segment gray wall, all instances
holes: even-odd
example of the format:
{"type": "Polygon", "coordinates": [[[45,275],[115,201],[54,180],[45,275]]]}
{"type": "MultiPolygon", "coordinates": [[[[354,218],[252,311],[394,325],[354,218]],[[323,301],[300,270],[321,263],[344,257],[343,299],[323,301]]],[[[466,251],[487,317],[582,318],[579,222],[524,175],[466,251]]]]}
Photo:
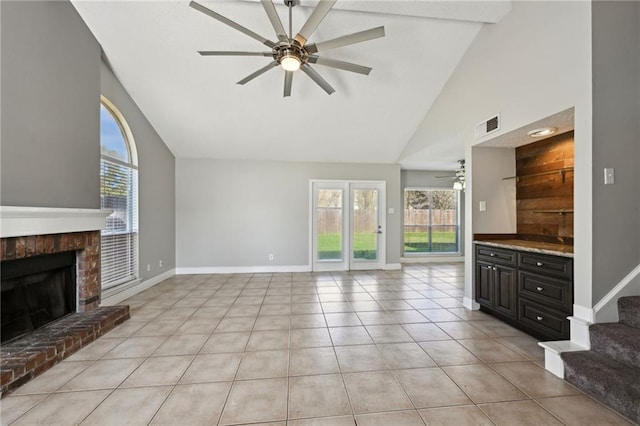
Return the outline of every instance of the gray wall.
{"type": "Polygon", "coordinates": [[[176,237],[177,267],[250,267],[309,266],[309,221],[310,206],[309,179],[384,180],[387,184],[387,208],[395,208],[395,214],[387,214],[387,263],[400,263],[400,221],[401,217],[400,170],[398,165],[268,162],[177,159],[176,164],[176,237]],[[274,261],[268,261],[268,253],[274,253],[274,261]]]}
{"type": "MultiPolygon", "coordinates": [[[[404,189],[414,187],[452,189],[454,181],[449,179],[441,179],[436,176],[446,176],[455,174],[455,171],[434,171],[412,170],[402,170],[401,175],[401,200],[404,201],[404,189]]],[[[460,235],[460,252],[464,255],[464,250],[465,196],[465,192],[460,192],[459,201],[460,227],[459,231],[460,235]]],[[[404,223],[404,214],[401,215],[401,230],[403,229],[404,223]]],[[[401,207],[404,209],[404,205],[401,207]]]]}
{"type": "Polygon", "coordinates": [[[100,83],[100,47],[70,2],[57,1],[23,2],[1,1],[1,99],[2,111],[0,137],[1,143],[1,204],[19,206],[100,208],[99,175],[100,148],[99,139],[99,109],[100,83]]]}
{"type": "Polygon", "coordinates": [[[102,94],[114,104],[125,118],[132,132],[138,155],[139,181],[139,254],[140,276],[144,280],[175,268],[175,158],[171,152],[109,68],[103,62],[101,69],[102,94]],[[163,267],[159,266],[159,260],[163,260],[163,267]],[[151,265],[151,271],[147,271],[147,265],[151,265]]]}
{"type": "Polygon", "coordinates": [[[640,177],[640,2],[622,2],[597,1],[592,3],[593,43],[593,212],[593,303],[597,302],[640,262],[640,193],[638,184],[640,177]],[[604,167],[613,167],[615,171],[615,184],[605,186],[603,182],[603,171],[604,167]]]}
{"type": "Polygon", "coordinates": [[[99,112],[101,92],[114,103],[126,118],[135,138],[139,162],[139,220],[140,226],[139,253],[141,278],[148,279],[175,267],[175,166],[173,156],[115,77],[100,61],[100,47],[69,1],[15,2],[1,1],[2,67],[2,100],[1,151],[2,205],[84,208],[100,208],[100,133],[99,112]],[[151,264],[152,272],[146,272],[146,264],[151,264]],[[158,260],[163,260],[165,266],[158,268],[158,260]]]}

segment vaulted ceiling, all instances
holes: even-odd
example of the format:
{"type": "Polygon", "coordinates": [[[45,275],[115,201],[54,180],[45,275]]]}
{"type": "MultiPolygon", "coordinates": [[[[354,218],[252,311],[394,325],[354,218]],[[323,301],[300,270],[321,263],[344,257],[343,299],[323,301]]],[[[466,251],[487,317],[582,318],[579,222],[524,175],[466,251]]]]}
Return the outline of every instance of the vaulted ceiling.
{"type": "MultiPolygon", "coordinates": [[[[400,154],[484,23],[498,22],[509,10],[511,2],[405,1],[343,1],[337,3],[312,36],[310,42],[321,41],[383,25],[386,31],[386,37],[328,51],[323,56],[369,66],[374,70],[367,76],[315,65],[315,69],[337,90],[330,97],[302,72],[295,73],[291,98],[283,98],[284,71],[277,67],[243,86],[235,83],[268,63],[272,59],[261,57],[200,57],[198,50],[265,51],[265,46],[241,33],[189,7],[187,1],[75,1],[74,5],[99,42],[113,71],[176,157],[265,160],[386,163],[397,163],[400,154]]],[[[276,37],[262,6],[256,1],[201,1],[205,6],[274,41],[276,37]]],[[[294,33],[301,27],[315,7],[316,1],[304,1],[292,11],[294,33]]],[[[276,1],[276,7],[284,23],[288,18],[284,2],[276,1]]],[[[430,168],[427,161],[421,168],[430,168]]]]}

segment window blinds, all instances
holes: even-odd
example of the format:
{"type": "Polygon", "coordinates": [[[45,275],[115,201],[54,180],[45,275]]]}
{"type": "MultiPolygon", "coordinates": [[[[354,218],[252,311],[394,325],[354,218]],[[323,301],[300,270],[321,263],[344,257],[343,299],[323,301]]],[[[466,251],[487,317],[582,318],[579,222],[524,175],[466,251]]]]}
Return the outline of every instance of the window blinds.
{"type": "Polygon", "coordinates": [[[137,181],[137,170],[128,164],[102,157],[101,162],[101,209],[114,210],[107,218],[106,228],[101,232],[101,274],[102,288],[109,288],[136,279],[138,275],[137,253],[138,235],[138,229],[137,204],[138,200],[137,181]]]}

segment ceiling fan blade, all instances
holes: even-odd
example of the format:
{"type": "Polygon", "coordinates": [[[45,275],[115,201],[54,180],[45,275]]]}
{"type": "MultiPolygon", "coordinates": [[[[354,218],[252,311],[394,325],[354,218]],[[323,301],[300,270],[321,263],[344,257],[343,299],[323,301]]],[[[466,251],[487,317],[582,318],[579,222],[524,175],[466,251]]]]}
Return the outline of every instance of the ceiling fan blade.
{"type": "Polygon", "coordinates": [[[325,80],[307,63],[306,63],[301,66],[302,71],[306,74],[317,84],[328,94],[330,95],[335,92],[335,89],[325,80]]]}
{"type": "Polygon", "coordinates": [[[198,3],[194,1],[189,2],[189,6],[229,26],[262,43],[271,48],[275,47],[275,43],[265,38],[241,25],[217,13],[198,3]]]}
{"type": "Polygon", "coordinates": [[[274,29],[279,40],[283,42],[289,43],[289,39],[274,5],[272,0],[260,0],[270,21],[274,29]]]}
{"type": "Polygon", "coordinates": [[[367,75],[371,72],[372,68],[338,60],[326,58],[315,56],[309,56],[308,62],[315,63],[326,66],[356,73],[367,75]]]}
{"type": "Polygon", "coordinates": [[[382,26],[344,36],[343,36],[330,40],[313,44],[306,46],[306,50],[311,54],[362,42],[386,36],[385,35],[384,25],[382,26]]]}
{"type": "Polygon", "coordinates": [[[291,96],[292,83],[293,77],[294,72],[290,71],[286,71],[285,73],[284,92],[284,97],[288,97],[291,96]]]}
{"type": "Polygon", "coordinates": [[[270,57],[274,56],[272,52],[255,52],[233,51],[198,51],[199,54],[203,56],[257,56],[270,57]]]}
{"type": "Polygon", "coordinates": [[[256,71],[238,82],[237,84],[242,85],[243,85],[270,70],[278,66],[279,65],[277,61],[274,61],[256,71]]]}
{"type": "Polygon", "coordinates": [[[308,19],[295,37],[294,39],[302,46],[304,46],[309,38],[336,2],[338,0],[319,0],[318,4],[308,19]]]}

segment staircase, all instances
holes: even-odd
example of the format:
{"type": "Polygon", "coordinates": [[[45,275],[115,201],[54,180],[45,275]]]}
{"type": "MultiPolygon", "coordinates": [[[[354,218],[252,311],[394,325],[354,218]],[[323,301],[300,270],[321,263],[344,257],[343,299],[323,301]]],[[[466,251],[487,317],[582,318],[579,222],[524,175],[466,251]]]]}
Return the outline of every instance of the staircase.
{"type": "Polygon", "coordinates": [[[580,389],[639,424],[640,422],[640,296],[618,298],[619,323],[592,324],[589,328],[591,351],[562,352],[561,356],[565,367],[565,379],[580,389]]]}

